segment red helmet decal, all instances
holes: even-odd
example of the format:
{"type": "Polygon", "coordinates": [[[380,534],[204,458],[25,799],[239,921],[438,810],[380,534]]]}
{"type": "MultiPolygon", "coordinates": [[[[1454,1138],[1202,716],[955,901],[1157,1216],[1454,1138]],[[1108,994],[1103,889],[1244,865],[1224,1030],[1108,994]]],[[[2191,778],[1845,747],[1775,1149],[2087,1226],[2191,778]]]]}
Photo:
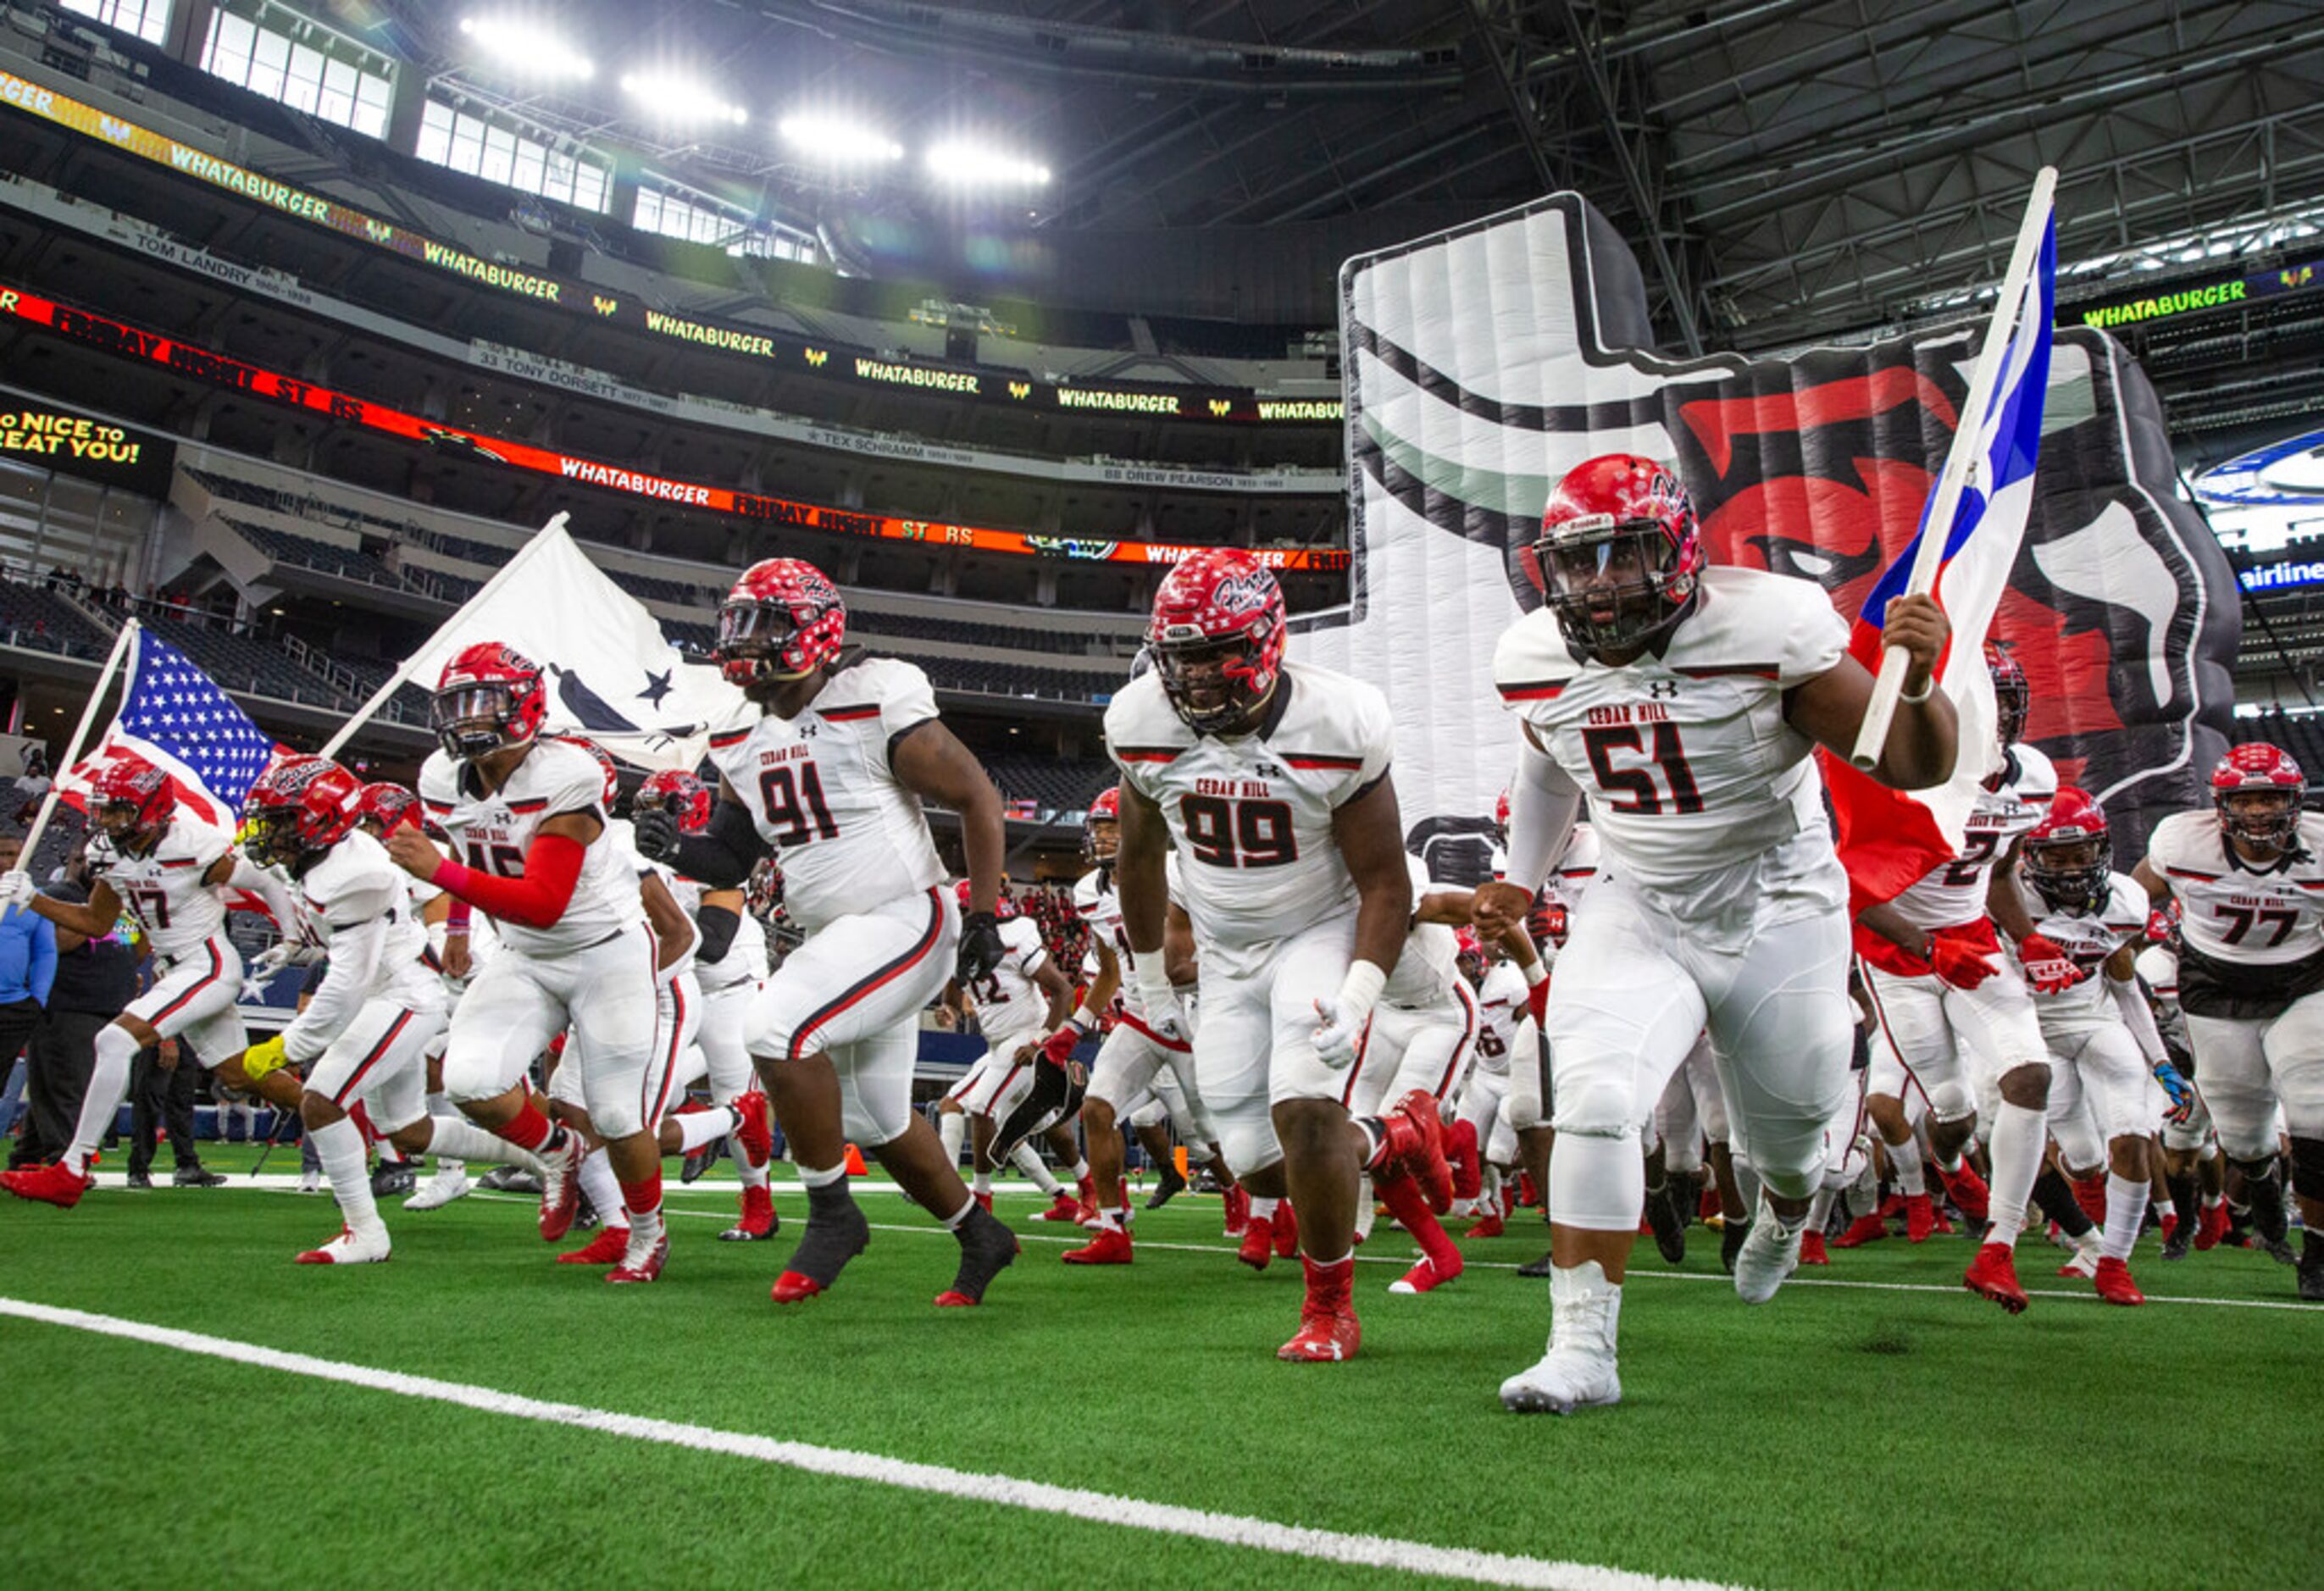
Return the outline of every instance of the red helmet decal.
{"type": "Polygon", "coordinates": [[[1197,552],[1176,565],[1157,591],[1147,637],[1166,694],[1183,720],[1200,731],[1217,732],[1242,722],[1268,698],[1280,676],[1286,640],[1286,607],[1275,575],[1250,554],[1236,549],[1213,548],[1197,552]],[[1222,690],[1200,674],[1205,664],[1215,665],[1222,690]]]}
{"type": "Polygon", "coordinates": [[[547,718],[547,697],[540,669],[528,657],[499,642],[482,642],[465,648],[444,667],[431,705],[431,720],[444,750],[452,758],[468,759],[534,739],[547,718]]]}
{"type": "Polygon", "coordinates": [[[164,826],[175,814],[176,796],[170,776],[160,768],[134,754],[123,754],[106,765],[92,781],[89,805],[98,809],[101,823],[103,807],[128,806],[134,811],[126,832],[151,830],[164,826]]]}
{"type": "Polygon", "coordinates": [[[407,822],[415,828],[423,828],[420,805],[417,797],[410,789],[393,783],[382,781],[364,786],[359,820],[377,823],[383,837],[391,834],[407,822]]]}
{"type": "Polygon", "coordinates": [[[715,653],[726,679],[745,685],[762,677],[798,678],[835,659],[844,646],[846,618],[844,600],[836,586],[818,568],[802,559],[770,558],[752,566],[737,579],[719,610],[718,640],[715,653]]]}
{"type": "Polygon", "coordinates": [[[319,757],[295,755],[280,759],[255,780],[242,805],[247,832],[244,847],[261,862],[289,863],[303,853],[325,851],[349,834],[365,808],[365,786],[337,763],[319,757]]]}

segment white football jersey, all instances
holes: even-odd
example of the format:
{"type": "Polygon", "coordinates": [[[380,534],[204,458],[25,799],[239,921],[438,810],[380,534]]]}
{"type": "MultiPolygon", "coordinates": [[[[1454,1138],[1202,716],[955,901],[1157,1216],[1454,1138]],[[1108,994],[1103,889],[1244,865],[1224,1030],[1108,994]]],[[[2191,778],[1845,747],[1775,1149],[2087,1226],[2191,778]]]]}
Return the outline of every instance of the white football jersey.
{"type": "MultiPolygon", "coordinates": [[[[525,855],[541,825],[552,817],[585,812],[604,823],[603,768],[591,754],[570,742],[538,740],[500,791],[483,794],[472,767],[436,750],[423,763],[418,790],[429,823],[448,835],[454,858],[474,870],[508,878],[521,878],[525,855]]],[[[546,929],[498,921],[499,940],[506,948],[531,956],[554,956],[591,946],[643,920],[635,872],[618,852],[610,828],[604,826],[587,847],[572,897],[558,921],[546,929]]]]}
{"type": "MultiPolygon", "coordinates": [[[[115,892],[159,959],[170,960],[186,954],[223,931],[226,914],[226,898],[218,887],[203,881],[207,873],[232,850],[233,837],[227,832],[199,822],[181,811],[173,817],[151,853],[136,857],[118,851],[101,831],[91,837],[86,849],[89,865],[115,892]]],[[[281,924],[284,933],[292,932],[294,924],[281,924]]]]}
{"type": "Polygon", "coordinates": [[[2074,964],[2092,974],[2069,989],[2054,994],[2031,991],[2045,1032],[2081,1032],[2121,1021],[2102,964],[2126,943],[2143,943],[2149,910],[2147,892],[2126,873],[2112,874],[2107,899],[2101,909],[2092,912],[2054,912],[2020,878],[2020,891],[2038,933],[2056,944],[2074,964]]]}
{"type": "Polygon", "coordinates": [[[1182,860],[1179,899],[1190,916],[1205,964],[1231,974],[1256,963],[1276,943],[1314,924],[1358,909],[1359,893],[1332,832],[1333,814],[1388,776],[1394,739],[1386,701],[1375,687],[1325,669],[1287,663],[1264,720],[1253,733],[1232,737],[1197,735],[1173,710],[1156,675],[1134,679],[1115,696],[1104,718],[1108,750],[1127,785],[1162,809],[1182,860]]]}
{"type": "Polygon", "coordinates": [[[1017,915],[1001,923],[998,928],[1007,952],[991,973],[964,986],[977,1014],[980,1028],[994,1053],[1004,1054],[1039,1035],[1045,1029],[1049,1009],[1048,998],[1035,979],[1049,958],[1038,924],[1028,915],[1017,915]]]}
{"type": "Polygon", "coordinates": [[[1495,660],[1496,685],[1507,707],[1527,722],[1563,770],[1589,796],[1591,817],[1609,864],[1628,878],[1670,889],[1760,856],[1804,832],[1828,831],[1812,740],[1784,719],[1784,693],[1835,667],[1845,652],[1849,631],[1820,585],[1764,571],[1715,566],[1703,575],[1694,610],[1671,631],[1665,646],[1618,668],[1575,656],[1547,607],[1522,618],[1501,637],[1495,660]]]}
{"type": "Polygon", "coordinates": [[[392,997],[417,1011],[441,1011],[444,999],[442,981],[404,882],[410,877],[391,860],[383,844],[359,830],[349,833],[293,884],[307,924],[327,950],[356,933],[375,929],[379,937],[378,955],[369,979],[350,984],[338,975],[347,963],[343,952],[307,1009],[294,1017],[284,1032],[286,1052],[294,1062],[320,1056],[366,1000],[392,997]]]}
{"type": "Polygon", "coordinates": [[[1987,893],[1991,871],[2014,841],[2040,823],[2055,796],[2058,784],[2054,767],[2047,756],[2030,745],[2011,746],[1997,787],[1978,790],[1959,853],[1898,894],[1891,904],[1911,925],[1929,932],[1978,922],[1987,915],[1987,893]]]}
{"type": "Polygon", "coordinates": [[[2271,868],[2257,871],[2231,854],[2215,812],[2207,809],[2173,814],[2156,826],[2150,838],[2147,860],[2181,904],[2181,936],[2187,946],[2211,961],[2253,966],[2286,965],[2305,961],[2324,950],[2324,815],[2302,812],[2299,825],[2299,847],[2307,856],[2281,859],[2271,868]]]}
{"type": "Polygon", "coordinates": [[[1476,1044],[1477,1070],[1499,1077],[1508,1072],[1522,1023],[1526,1019],[1528,985],[1525,973],[1515,961],[1504,959],[1494,963],[1486,974],[1477,993],[1480,1023],[1476,1044]]]}
{"type": "MultiPolygon", "coordinates": [[[[1073,897],[1076,914],[1085,924],[1093,946],[1102,939],[1116,957],[1121,982],[1114,1003],[1143,1028],[1147,1019],[1144,1003],[1131,963],[1132,954],[1110,866],[1091,870],[1077,880],[1073,897]]],[[[1166,857],[1166,885],[1170,903],[1178,902],[1180,869],[1175,851],[1166,857]]],[[[1094,978],[1099,972],[1093,950],[1084,959],[1086,977],[1094,978]]]]}
{"type": "Polygon", "coordinates": [[[796,721],[764,713],[712,734],[710,757],[727,785],[750,813],[760,835],[779,852],[787,913],[810,934],[834,919],[927,890],[945,877],[918,797],[897,780],[889,763],[890,747],[898,734],[938,716],[932,690],[920,668],[898,659],[864,658],[841,665],[796,721]]]}

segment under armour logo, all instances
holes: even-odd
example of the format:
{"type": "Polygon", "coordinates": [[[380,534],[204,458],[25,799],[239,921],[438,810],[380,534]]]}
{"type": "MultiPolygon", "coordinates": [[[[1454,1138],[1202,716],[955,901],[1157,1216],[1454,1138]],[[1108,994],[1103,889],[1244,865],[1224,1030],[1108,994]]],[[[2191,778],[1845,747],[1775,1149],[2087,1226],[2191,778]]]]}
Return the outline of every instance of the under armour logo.
{"type": "Polygon", "coordinates": [[[1648,694],[1655,699],[1673,699],[1678,695],[1680,688],[1676,680],[1658,679],[1649,683],[1648,694]]]}

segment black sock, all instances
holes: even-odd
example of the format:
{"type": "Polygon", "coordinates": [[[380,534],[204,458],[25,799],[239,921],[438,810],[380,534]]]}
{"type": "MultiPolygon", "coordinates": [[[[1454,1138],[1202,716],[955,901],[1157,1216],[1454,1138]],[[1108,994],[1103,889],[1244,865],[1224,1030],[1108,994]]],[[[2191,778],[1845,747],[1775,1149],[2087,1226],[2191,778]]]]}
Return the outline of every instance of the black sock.
{"type": "Polygon", "coordinates": [[[2194,1177],[2191,1173],[2165,1176],[2172,1209],[2181,1229],[2191,1236],[2200,1221],[2200,1211],[2194,1177]]]}
{"type": "Polygon", "coordinates": [[[2079,1239],[2094,1230],[2094,1224],[2081,1209],[2065,1178],[2053,1168],[2045,1167],[2037,1178],[2033,1193],[2036,1207],[2068,1237],[2079,1239]]]}

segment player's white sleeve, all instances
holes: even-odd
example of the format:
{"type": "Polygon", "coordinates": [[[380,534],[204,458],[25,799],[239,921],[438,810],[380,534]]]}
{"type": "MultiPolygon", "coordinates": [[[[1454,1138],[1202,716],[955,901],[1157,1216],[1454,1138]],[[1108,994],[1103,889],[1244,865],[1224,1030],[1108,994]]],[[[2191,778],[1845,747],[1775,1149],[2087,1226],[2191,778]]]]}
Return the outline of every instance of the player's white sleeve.
{"type": "Polygon", "coordinates": [[[1582,793],[1553,759],[1535,746],[1530,736],[1520,733],[1521,746],[1517,774],[1512,784],[1506,878],[1531,895],[1538,892],[1567,847],[1580,808],[1582,793]]]}
{"type": "MultiPolygon", "coordinates": [[[[302,936],[301,916],[295,898],[280,876],[259,867],[235,853],[227,887],[242,889],[256,897],[265,906],[283,937],[295,940],[302,936]]],[[[212,864],[201,864],[206,874],[212,864]]]]}
{"type": "Polygon", "coordinates": [[[1753,592],[1780,601],[1781,644],[1777,663],[1778,685],[1786,690],[1823,675],[1837,666],[1848,650],[1851,627],[1835,610],[1823,588],[1812,581],[1779,577],[1762,582],[1753,592]]]}
{"type": "Polygon", "coordinates": [[[2144,991],[2137,977],[2119,981],[2108,979],[2109,989],[2144,1060],[2151,1068],[2166,1058],[2168,1053],[2144,991]]]}
{"type": "Polygon", "coordinates": [[[939,716],[933,689],[925,673],[916,666],[898,660],[881,658],[876,673],[882,735],[878,755],[885,766],[889,749],[904,731],[939,716]]]}

